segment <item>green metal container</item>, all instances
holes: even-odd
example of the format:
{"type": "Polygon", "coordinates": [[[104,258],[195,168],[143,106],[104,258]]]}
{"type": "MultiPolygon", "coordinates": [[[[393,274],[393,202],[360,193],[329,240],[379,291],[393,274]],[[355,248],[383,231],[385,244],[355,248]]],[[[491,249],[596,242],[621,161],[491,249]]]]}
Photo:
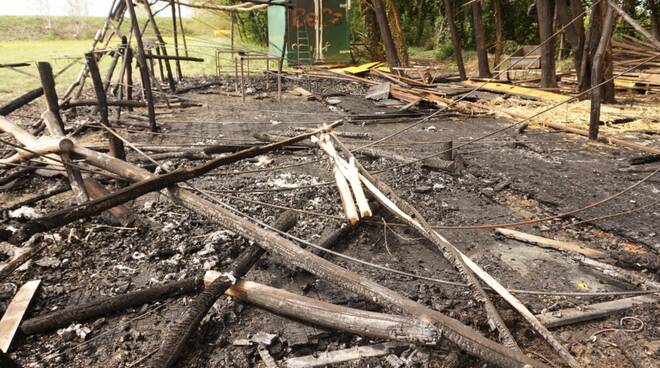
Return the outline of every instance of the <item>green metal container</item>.
{"type": "Polygon", "coordinates": [[[350,0],[292,0],[293,6],[288,8],[277,5],[271,5],[268,9],[269,52],[274,55],[281,55],[286,32],[287,39],[286,59],[289,65],[301,65],[317,63],[345,63],[351,61],[349,31],[350,0]]]}

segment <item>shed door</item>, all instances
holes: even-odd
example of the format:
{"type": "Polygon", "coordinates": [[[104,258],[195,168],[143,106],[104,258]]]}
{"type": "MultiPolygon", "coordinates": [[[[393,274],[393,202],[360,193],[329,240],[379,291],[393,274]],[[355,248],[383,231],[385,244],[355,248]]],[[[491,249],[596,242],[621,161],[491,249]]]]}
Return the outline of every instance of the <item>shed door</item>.
{"type": "Polygon", "coordinates": [[[319,38],[320,40],[317,55],[317,60],[338,62],[350,60],[350,49],[348,12],[350,5],[350,0],[318,0],[320,13],[319,19],[320,33],[319,38]]]}

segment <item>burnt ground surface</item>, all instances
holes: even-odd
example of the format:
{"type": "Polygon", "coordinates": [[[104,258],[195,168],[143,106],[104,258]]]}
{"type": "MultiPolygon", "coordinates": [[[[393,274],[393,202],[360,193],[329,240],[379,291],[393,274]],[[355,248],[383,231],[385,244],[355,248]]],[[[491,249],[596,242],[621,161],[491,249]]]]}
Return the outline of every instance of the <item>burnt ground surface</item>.
{"type": "MultiPolygon", "coordinates": [[[[462,174],[456,176],[411,165],[378,174],[434,224],[449,226],[506,223],[552,215],[579,208],[621,191],[647,175],[648,171],[629,172],[628,159],[640,154],[616,147],[587,143],[583,138],[535,128],[520,136],[514,129],[458,149],[467,166],[462,174]]],[[[223,271],[249,244],[245,240],[168,201],[155,193],[130,204],[142,225],[133,229],[110,224],[101,216],[67,226],[44,237],[53,244],[25,270],[14,273],[1,289],[0,310],[4,310],[18,287],[30,279],[42,279],[42,288],[29,313],[32,317],[106,296],[138,290],[163,282],[199,275],[210,269],[223,271]]],[[[259,83],[244,105],[240,98],[224,96],[231,83],[189,92],[181,96],[202,106],[159,111],[160,134],[146,133],[142,115],[138,111],[125,117],[124,137],[136,144],[193,146],[256,142],[252,134],[294,135],[296,126],[312,128],[348,115],[392,111],[363,98],[363,86],[339,80],[286,79],[286,88],[301,86],[319,97],[313,100],[285,93],[280,104],[272,93],[264,94],[259,83]],[[337,105],[329,105],[327,96],[340,100],[337,105]]],[[[340,200],[332,181],[331,166],[319,150],[279,151],[264,158],[242,161],[190,182],[195,186],[263,221],[272,222],[283,210],[266,204],[291,207],[321,214],[301,214],[298,224],[290,233],[313,242],[342,225],[340,200]]],[[[176,322],[190,303],[192,295],[157,302],[50,333],[18,338],[10,355],[27,367],[131,367],[144,365],[144,359],[157,348],[169,326],[176,322]]],[[[256,346],[236,346],[234,342],[263,331],[279,336],[268,350],[275,360],[372,343],[368,338],[308,326],[224,297],[216,303],[191,341],[178,367],[249,367],[262,365],[256,346]]],[[[578,222],[632,209],[658,201],[660,185],[656,176],[616,199],[567,218],[523,226],[518,230],[557,239],[578,241],[609,254],[608,262],[654,276],[658,270],[660,241],[660,207],[651,207],[621,216],[574,225],[578,222]]],[[[586,268],[565,254],[496,236],[493,230],[441,229],[443,234],[508,288],[554,291],[619,291],[634,288],[586,268]]],[[[381,211],[371,221],[363,223],[338,243],[336,249],[347,255],[419,275],[455,281],[463,281],[436,249],[381,211]],[[386,228],[380,217],[392,224],[386,228]]],[[[584,366],[633,367],[611,340],[611,332],[592,334],[607,328],[618,328],[622,316],[635,316],[645,327],[630,335],[642,349],[657,360],[660,346],[660,323],[656,304],[646,304],[603,319],[552,330],[584,366]]],[[[487,328],[484,309],[462,288],[391,274],[329,255],[327,259],[378,282],[496,338],[487,328]]],[[[432,119],[385,142],[380,148],[413,159],[439,151],[435,142],[452,140],[456,146],[511,123],[504,120],[480,116],[432,119]]],[[[267,254],[245,278],[337,304],[377,311],[390,311],[287,265],[286,261],[267,254]]],[[[525,353],[560,367],[562,361],[516,312],[498,297],[492,297],[525,353]]],[[[432,350],[412,347],[396,354],[413,366],[480,367],[484,364],[447,346],[432,350]]],[[[573,297],[518,295],[534,314],[614,299],[610,297],[573,297]]],[[[32,175],[7,186],[0,194],[4,207],[54,186],[63,180],[32,175]]],[[[410,122],[372,125],[346,124],[338,131],[369,133],[368,138],[342,140],[360,146],[402,129],[410,122]]],[[[68,192],[36,205],[38,214],[69,206],[68,192]]],[[[389,169],[398,162],[358,156],[369,170],[389,169]]],[[[344,364],[353,367],[389,367],[385,359],[372,359],[344,364]]],[[[94,119],[91,115],[69,116],[70,127],[94,119]]],[[[165,160],[168,169],[192,165],[188,160],[165,160]]],[[[23,220],[4,214],[4,226],[18,226],[23,220]]],[[[91,138],[101,136],[90,127],[83,131],[91,138]]],[[[18,119],[27,122],[30,112],[22,112],[18,119]]]]}

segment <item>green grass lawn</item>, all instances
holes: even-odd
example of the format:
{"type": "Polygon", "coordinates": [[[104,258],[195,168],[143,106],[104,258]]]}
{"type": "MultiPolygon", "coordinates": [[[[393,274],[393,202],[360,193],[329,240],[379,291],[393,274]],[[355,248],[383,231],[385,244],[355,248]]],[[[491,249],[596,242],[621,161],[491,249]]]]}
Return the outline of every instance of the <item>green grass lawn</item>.
{"type": "MultiPolygon", "coordinates": [[[[18,69],[32,75],[30,76],[5,68],[0,69],[0,105],[40,85],[36,65],[37,61],[47,61],[51,63],[55,74],[77,58],[78,62],[56,79],[58,93],[63,93],[76,78],[83,66],[83,54],[88,51],[92,43],[91,39],[86,40],[41,40],[19,41],[0,41],[0,64],[19,62],[27,62],[34,65],[18,69]]],[[[225,37],[202,36],[204,37],[188,37],[189,55],[206,59],[203,63],[191,62],[182,62],[183,76],[192,77],[215,75],[216,71],[215,49],[229,46],[230,40],[225,37]]],[[[226,73],[233,73],[233,64],[226,53],[219,62],[226,73]]],[[[266,51],[258,46],[239,42],[238,46],[251,50],[266,51]]],[[[101,73],[103,77],[109,63],[109,57],[105,57],[100,62],[101,73]]],[[[173,39],[166,39],[169,54],[174,54],[173,39]]],[[[252,62],[251,68],[265,68],[264,62],[252,62]]],[[[180,47],[184,43],[180,40],[180,47]]]]}

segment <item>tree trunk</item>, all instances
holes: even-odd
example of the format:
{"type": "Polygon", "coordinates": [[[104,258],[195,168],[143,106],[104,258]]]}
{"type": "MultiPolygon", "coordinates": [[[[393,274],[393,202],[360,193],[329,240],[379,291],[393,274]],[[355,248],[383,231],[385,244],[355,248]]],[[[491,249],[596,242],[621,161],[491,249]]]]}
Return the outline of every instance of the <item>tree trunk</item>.
{"type": "Polygon", "coordinates": [[[539,31],[541,46],[541,87],[546,88],[553,88],[557,87],[555,61],[555,39],[552,38],[553,32],[554,4],[554,0],[537,1],[537,15],[539,27],[539,31]]]}
{"type": "Polygon", "coordinates": [[[454,19],[454,14],[452,0],[444,0],[445,15],[448,27],[450,31],[452,42],[454,49],[454,53],[459,73],[461,80],[466,80],[467,78],[462,56],[461,42],[459,33],[458,33],[454,19]]]}
{"type": "Polygon", "coordinates": [[[660,39],[660,0],[647,0],[647,5],[650,11],[650,16],[652,28],[653,33],[656,38],[660,39]]]}
{"type": "Polygon", "coordinates": [[[602,23],[605,7],[602,6],[603,2],[602,0],[594,5],[591,12],[589,29],[586,36],[586,40],[584,46],[581,64],[581,79],[579,82],[579,92],[583,92],[587,90],[591,87],[591,73],[593,61],[593,54],[596,50],[598,46],[602,29],[602,23]]]}
{"type": "Polygon", "coordinates": [[[397,67],[401,65],[391,32],[386,12],[382,0],[372,0],[373,7],[384,47],[388,64],[391,67],[397,67]]]}
{"type": "Polygon", "coordinates": [[[418,0],[417,5],[417,22],[416,33],[414,42],[416,46],[421,46],[422,38],[424,31],[424,21],[426,17],[426,13],[424,12],[424,8],[425,0],[418,0]]]}
{"type": "Polygon", "coordinates": [[[388,19],[397,51],[397,52],[401,66],[408,66],[409,64],[408,48],[404,32],[402,30],[400,23],[400,18],[396,6],[392,0],[385,0],[386,9],[389,13],[388,19]]]}
{"type": "Polygon", "coordinates": [[[490,78],[491,74],[488,62],[488,56],[486,47],[485,32],[482,17],[482,13],[481,0],[475,1],[471,4],[473,16],[473,23],[475,41],[478,59],[479,77],[482,78],[490,78]]]}
{"type": "Polygon", "coordinates": [[[564,31],[566,38],[570,44],[573,60],[573,66],[576,72],[578,81],[580,80],[580,68],[582,57],[582,53],[584,41],[584,36],[583,17],[579,15],[579,19],[573,21],[582,11],[582,6],[580,2],[575,0],[556,0],[556,8],[558,24],[562,27],[566,27],[564,31]],[[577,14],[573,8],[572,3],[576,3],[577,7],[577,14]]]}
{"type": "Polygon", "coordinates": [[[495,23],[495,43],[494,66],[495,70],[501,69],[499,67],[503,50],[503,30],[502,9],[501,0],[493,0],[492,2],[494,11],[495,23]]]}
{"type": "MultiPolygon", "coordinates": [[[[599,43],[593,55],[593,69],[591,73],[591,80],[592,88],[598,86],[603,80],[603,75],[606,52],[609,46],[615,22],[614,10],[611,6],[607,6],[605,18],[602,25],[602,33],[599,38],[599,43]]],[[[595,140],[598,138],[598,134],[600,118],[601,99],[604,86],[593,89],[591,96],[591,110],[589,132],[589,140],[595,140]]]]}

